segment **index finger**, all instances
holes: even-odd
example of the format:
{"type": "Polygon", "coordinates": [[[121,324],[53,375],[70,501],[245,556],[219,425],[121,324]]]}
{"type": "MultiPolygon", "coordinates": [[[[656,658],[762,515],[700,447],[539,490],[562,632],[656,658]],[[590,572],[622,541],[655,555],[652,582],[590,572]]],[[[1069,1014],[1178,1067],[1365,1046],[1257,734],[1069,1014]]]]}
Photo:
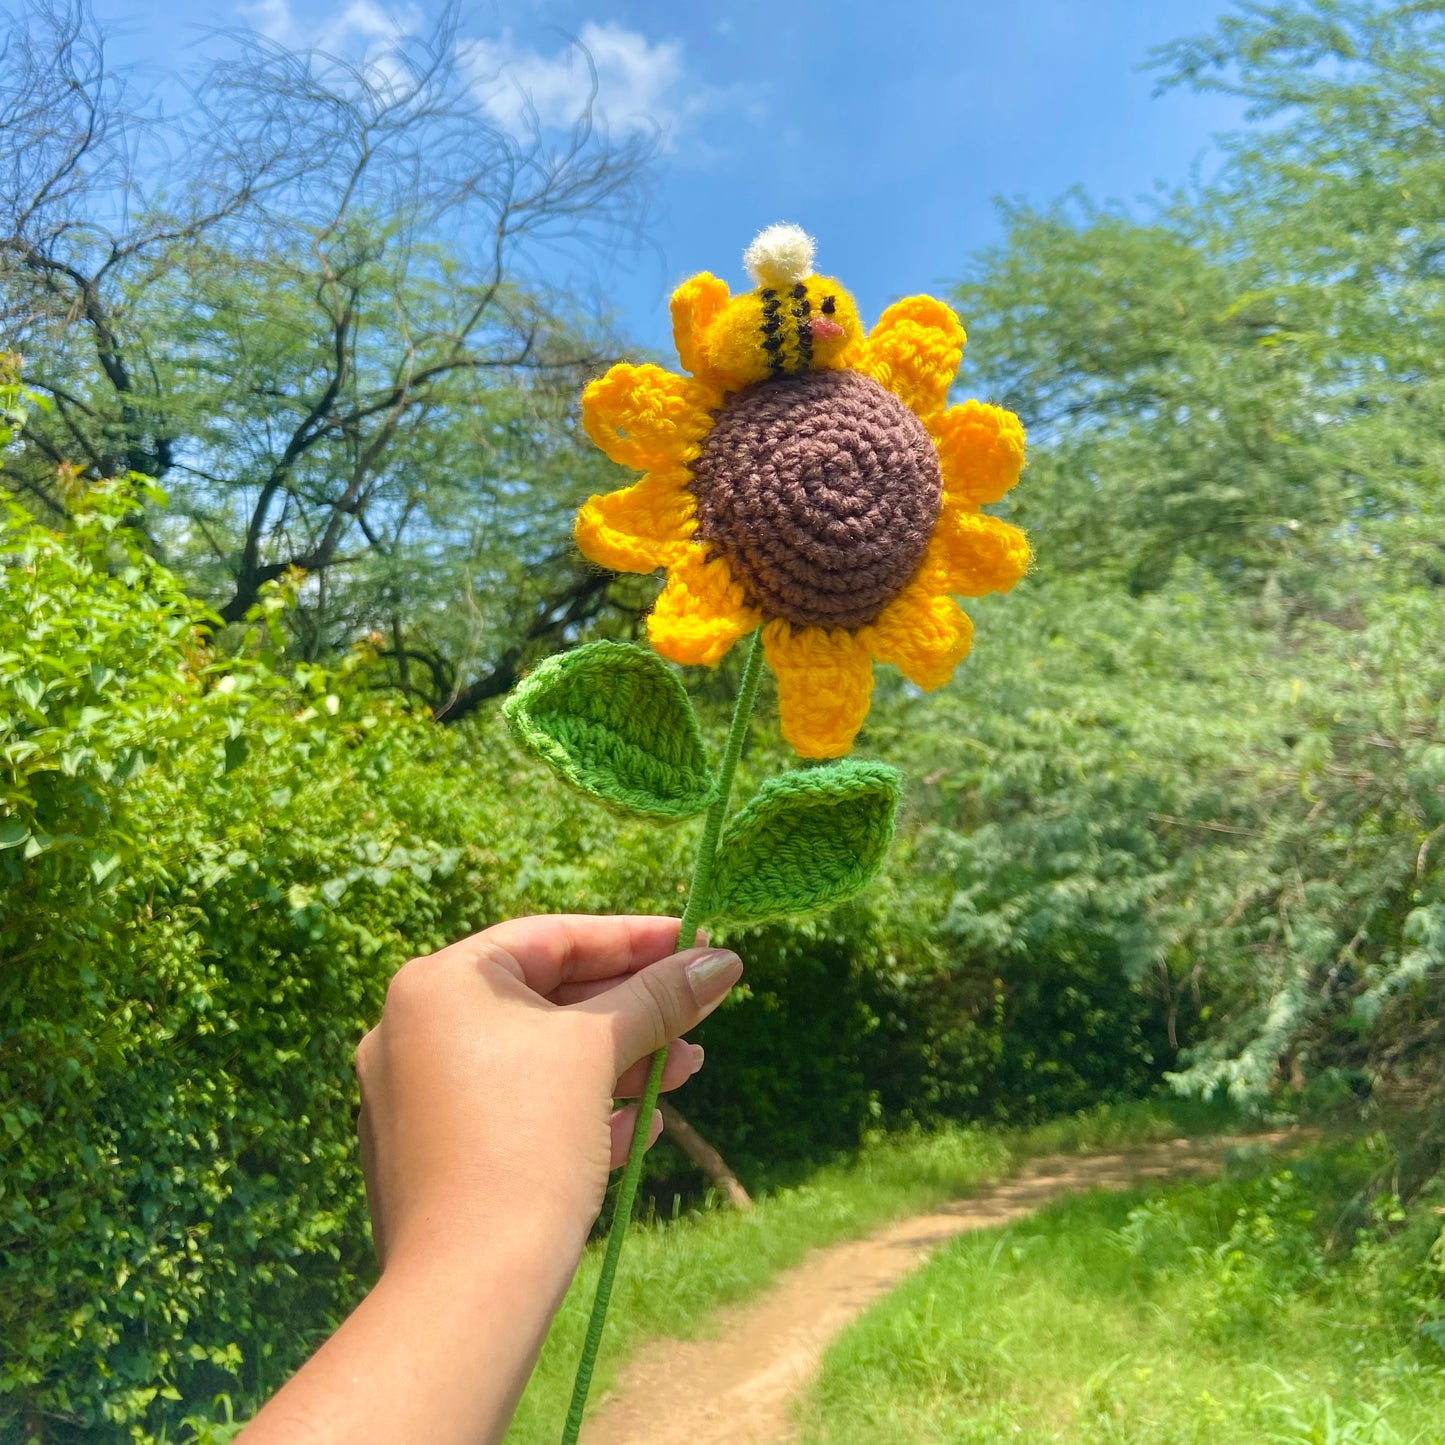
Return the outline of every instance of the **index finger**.
{"type": "Polygon", "coordinates": [[[559,914],[535,916],[505,921],[440,950],[436,957],[470,961],[488,959],[499,963],[533,991],[546,996],[562,985],[627,975],[678,952],[679,919],[663,916],[651,916],[559,914]]]}

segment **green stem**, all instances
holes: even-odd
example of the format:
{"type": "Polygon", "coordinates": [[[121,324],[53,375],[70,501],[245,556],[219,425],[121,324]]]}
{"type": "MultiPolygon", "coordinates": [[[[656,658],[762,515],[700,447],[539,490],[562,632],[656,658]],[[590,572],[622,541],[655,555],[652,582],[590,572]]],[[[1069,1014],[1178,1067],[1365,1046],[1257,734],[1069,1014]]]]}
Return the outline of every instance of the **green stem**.
{"type": "MultiPolygon", "coordinates": [[[[622,1247],[632,1213],[668,1050],[666,1043],[652,1056],[625,1168],[616,1196],[614,1213],[562,1438],[562,1445],[576,1445],[600,1344],[622,1247]]],[[[678,951],[692,945],[698,927],[707,912],[719,838],[761,676],[763,652],[760,631],[753,636],[720,767],[716,794],[708,809],[679,932],[678,951]]]]}

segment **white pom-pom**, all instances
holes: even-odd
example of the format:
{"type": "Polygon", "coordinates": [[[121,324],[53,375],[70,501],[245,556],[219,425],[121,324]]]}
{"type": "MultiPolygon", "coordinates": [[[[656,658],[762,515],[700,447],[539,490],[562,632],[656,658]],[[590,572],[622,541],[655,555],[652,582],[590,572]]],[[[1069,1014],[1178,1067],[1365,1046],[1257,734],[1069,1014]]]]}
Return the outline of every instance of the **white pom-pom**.
{"type": "Polygon", "coordinates": [[[814,242],[800,227],[792,224],[777,224],[762,230],[744,252],[744,263],[749,273],[759,285],[779,287],[798,283],[812,273],[814,242]]]}

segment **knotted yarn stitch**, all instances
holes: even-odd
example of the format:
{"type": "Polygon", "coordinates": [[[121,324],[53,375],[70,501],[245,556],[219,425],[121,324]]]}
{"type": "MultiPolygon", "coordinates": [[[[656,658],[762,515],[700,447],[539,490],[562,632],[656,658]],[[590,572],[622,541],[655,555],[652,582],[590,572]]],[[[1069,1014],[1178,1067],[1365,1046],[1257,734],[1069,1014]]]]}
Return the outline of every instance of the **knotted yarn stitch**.
{"type": "Polygon", "coordinates": [[[917,570],[938,517],[942,494],[941,469],[930,436],[914,414],[874,381],[851,371],[820,371],[756,385],[739,394],[721,413],[692,465],[690,488],[697,500],[698,537],[736,569],[754,607],[799,626],[856,629],[874,620],[917,570]]]}
{"type": "Polygon", "coordinates": [[[966,340],[963,325],[950,307],[931,296],[912,296],[891,305],[869,336],[864,355],[860,357],[859,368],[895,394],[906,407],[922,416],[930,412],[955,378],[966,340]]]}
{"type": "Polygon", "coordinates": [[[643,573],[666,568],[667,579],[648,624],[656,651],[677,663],[716,665],[737,641],[762,625],[768,663],[778,679],[781,731],[802,757],[844,756],[867,716],[875,661],[893,665],[924,690],[945,684],[970,647],[974,628],[953,598],[1009,589],[1026,573],[1030,550],[1020,529],[979,509],[1004,497],[1024,464],[1024,430],[1013,414],[978,400],[951,407],[947,398],[965,343],[963,326],[945,302],[921,295],[890,305],[865,337],[853,298],[833,278],[811,273],[813,242],[795,226],[769,227],[749,248],[746,262],[758,286],[735,297],[719,277],[704,272],[679,285],[672,298],[675,340],[687,377],[653,367],[617,366],[587,388],[582,405],[585,430],[611,459],[645,472],[634,485],[591,497],[579,512],[575,535],[581,551],[603,567],[643,573]]]}
{"type": "Polygon", "coordinates": [[[695,816],[711,799],[715,786],[696,718],[680,681],[651,656],[628,644],[600,641],[543,660],[508,697],[502,712],[517,741],[548,762],[572,784],[615,810],[667,820],[695,816]]]}
{"type": "Polygon", "coordinates": [[[932,551],[939,591],[973,597],[1006,590],[1027,567],[1029,554],[1023,535],[1017,529],[1000,527],[994,519],[977,513],[958,512],[941,521],[935,535],[932,551]]]}
{"type": "Polygon", "coordinates": [[[871,652],[865,634],[794,627],[786,621],[774,620],[763,626],[762,639],[765,656],[777,680],[780,725],[784,736],[801,755],[824,758],[841,756],[849,750],[869,707],[874,682],[871,652]]]}
{"type": "Polygon", "coordinates": [[[740,637],[756,629],[762,616],[747,604],[743,584],[723,558],[710,558],[696,547],[680,566],[673,569],[648,618],[648,639],[660,654],[679,664],[715,666],[740,637]]]}
{"type": "Polygon", "coordinates": [[[696,382],[680,379],[652,364],[634,366],[621,362],[583,390],[581,419],[591,441],[618,463],[641,471],[677,456],[687,460],[713,424],[708,408],[714,398],[710,389],[696,382]]]}
{"type": "Polygon", "coordinates": [[[999,502],[1018,479],[1025,457],[1025,432],[1018,417],[1004,408],[970,399],[929,420],[928,425],[938,447],[948,491],[967,507],[999,502]]]}
{"type": "Polygon", "coordinates": [[[787,773],[767,780],[750,802],[740,809],[723,832],[713,886],[727,917],[736,922],[758,923],[832,906],[861,892],[877,871],[893,839],[902,780],[896,770],[883,764],[851,760],[787,773]]]}

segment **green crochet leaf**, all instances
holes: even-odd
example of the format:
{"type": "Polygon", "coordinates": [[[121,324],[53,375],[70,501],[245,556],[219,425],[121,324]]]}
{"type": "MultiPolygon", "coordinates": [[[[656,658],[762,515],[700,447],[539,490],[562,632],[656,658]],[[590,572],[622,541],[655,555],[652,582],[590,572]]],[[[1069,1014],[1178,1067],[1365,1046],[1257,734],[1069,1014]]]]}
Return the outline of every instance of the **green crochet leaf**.
{"type": "Polygon", "coordinates": [[[699,725],[681,682],[656,655],[630,643],[604,641],[588,644],[541,662],[511,693],[502,710],[516,739],[583,791],[615,809],[665,819],[687,818],[704,810],[712,800],[715,782],[704,751],[699,725]]]}
{"type": "Polygon", "coordinates": [[[897,770],[879,763],[844,761],[771,778],[725,828],[720,843],[709,914],[738,922],[758,922],[833,906],[862,892],[883,863],[893,837],[902,784],[897,770]]]}

